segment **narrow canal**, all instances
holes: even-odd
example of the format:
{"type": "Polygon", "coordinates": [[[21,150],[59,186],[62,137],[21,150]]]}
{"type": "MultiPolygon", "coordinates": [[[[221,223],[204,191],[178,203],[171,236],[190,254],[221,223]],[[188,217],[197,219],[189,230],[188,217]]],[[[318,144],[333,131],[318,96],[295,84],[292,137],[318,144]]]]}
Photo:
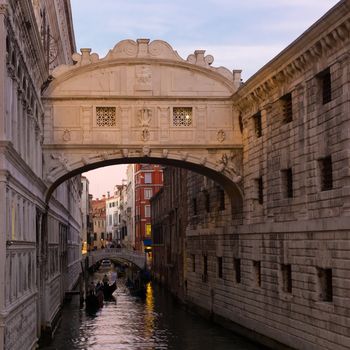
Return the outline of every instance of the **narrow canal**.
{"type": "MultiPolygon", "coordinates": [[[[122,278],[118,280],[118,287],[114,295],[116,300],[112,302],[105,302],[104,307],[94,315],[87,314],[85,310],[80,308],[79,296],[74,296],[72,300],[64,306],[61,325],[55,334],[55,338],[51,344],[40,347],[40,349],[51,350],[73,350],[77,349],[92,350],[160,350],[166,349],[187,350],[261,350],[262,347],[251,343],[246,339],[240,337],[192,313],[185,310],[176,303],[170,294],[152,283],[147,284],[146,298],[133,297],[124,285],[122,278]]],[[[94,281],[102,280],[103,274],[95,273],[93,277],[94,281]]]]}

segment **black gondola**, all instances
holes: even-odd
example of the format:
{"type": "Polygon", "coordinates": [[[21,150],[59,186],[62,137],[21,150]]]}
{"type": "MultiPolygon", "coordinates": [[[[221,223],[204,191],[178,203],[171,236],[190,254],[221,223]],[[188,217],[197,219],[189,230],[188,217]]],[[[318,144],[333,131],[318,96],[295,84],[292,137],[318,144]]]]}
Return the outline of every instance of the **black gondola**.
{"type": "Polygon", "coordinates": [[[116,281],[114,281],[110,286],[108,282],[106,282],[103,284],[103,288],[104,298],[105,300],[109,300],[113,299],[113,297],[112,295],[117,288],[116,281]]]}
{"type": "Polygon", "coordinates": [[[100,307],[98,299],[96,295],[92,293],[91,293],[89,294],[88,294],[85,300],[85,306],[86,310],[90,313],[96,313],[100,307]]]}

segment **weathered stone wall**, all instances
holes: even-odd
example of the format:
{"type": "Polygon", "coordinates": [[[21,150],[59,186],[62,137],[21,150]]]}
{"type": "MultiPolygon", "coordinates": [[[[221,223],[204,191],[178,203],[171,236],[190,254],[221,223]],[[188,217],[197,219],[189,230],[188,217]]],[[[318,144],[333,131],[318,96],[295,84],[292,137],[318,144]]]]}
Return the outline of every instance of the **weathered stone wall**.
{"type": "MultiPolygon", "coordinates": [[[[189,179],[189,212],[191,217],[187,232],[187,301],[225,325],[278,349],[285,347],[308,350],[331,349],[344,350],[350,348],[349,299],[349,285],[350,265],[348,259],[350,246],[349,185],[349,128],[349,81],[349,26],[350,20],[349,1],[341,1],[332,11],[240,88],[233,97],[243,125],[243,173],[244,209],[242,225],[237,225],[226,211],[218,212],[218,217],[206,210],[203,194],[204,180],[194,176],[189,179]],[[197,215],[193,210],[193,196],[197,196],[197,215]]],[[[209,186],[209,196],[214,198],[215,188],[209,186]]]]}
{"type": "Polygon", "coordinates": [[[151,198],[152,218],[152,238],[153,244],[152,273],[154,278],[163,284],[175,295],[183,301],[186,287],[185,266],[186,261],[185,241],[185,237],[187,222],[187,171],[181,168],[165,167],[163,170],[164,180],[163,187],[156,195],[151,198]]]}
{"type": "MultiPolygon", "coordinates": [[[[347,230],[338,230],[338,232],[301,232],[250,234],[246,233],[223,235],[208,235],[200,233],[187,238],[187,284],[188,288],[187,301],[208,311],[214,317],[221,316],[253,331],[252,338],[256,338],[254,331],[297,349],[347,349],[350,343],[349,332],[348,282],[346,276],[350,273],[347,258],[350,248],[350,242],[347,230]],[[333,301],[323,301],[321,297],[322,284],[319,277],[319,268],[328,268],[332,266],[333,301]],[[285,291],[282,265],[291,264],[291,292],[285,291]],[[240,283],[236,281],[235,259],[240,259],[241,267],[240,283]],[[261,263],[261,285],[259,286],[258,277],[253,265],[255,260],[261,263]],[[223,257],[223,278],[218,277],[218,257],[223,257]],[[208,264],[208,276],[204,278],[203,256],[207,254],[208,264]],[[196,268],[192,270],[194,255],[196,268]]],[[[227,324],[236,330],[240,330],[235,326],[227,324]]],[[[267,344],[274,345],[268,341],[267,344]]]]}

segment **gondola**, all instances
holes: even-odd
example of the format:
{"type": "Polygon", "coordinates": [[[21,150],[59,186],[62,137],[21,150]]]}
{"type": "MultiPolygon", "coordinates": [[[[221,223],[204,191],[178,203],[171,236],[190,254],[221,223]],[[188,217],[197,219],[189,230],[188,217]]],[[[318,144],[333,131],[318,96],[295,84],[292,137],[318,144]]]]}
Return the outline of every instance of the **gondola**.
{"type": "Polygon", "coordinates": [[[103,288],[104,298],[105,300],[109,300],[113,299],[113,297],[112,295],[117,288],[116,281],[114,281],[110,286],[108,282],[106,282],[103,284],[103,288]]]}
{"type": "Polygon", "coordinates": [[[96,313],[100,307],[100,305],[98,299],[96,295],[92,293],[88,294],[85,300],[85,307],[87,312],[92,313],[96,313]]]}

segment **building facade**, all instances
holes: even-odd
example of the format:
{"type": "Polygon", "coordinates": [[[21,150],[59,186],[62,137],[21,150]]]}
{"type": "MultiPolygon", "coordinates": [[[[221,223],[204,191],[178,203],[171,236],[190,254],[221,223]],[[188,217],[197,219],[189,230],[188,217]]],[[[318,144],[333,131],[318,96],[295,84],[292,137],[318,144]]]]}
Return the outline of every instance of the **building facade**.
{"type": "Polygon", "coordinates": [[[58,186],[49,198],[47,194],[48,184],[43,181],[43,166],[42,147],[44,126],[43,121],[44,107],[40,96],[48,81],[50,72],[58,65],[72,63],[71,56],[75,50],[75,46],[69,1],[61,0],[55,1],[55,6],[49,1],[33,1],[25,0],[20,2],[8,0],[0,2],[0,182],[0,213],[1,217],[0,248],[0,278],[1,282],[0,299],[0,349],[12,350],[35,349],[38,338],[47,331],[51,332],[56,326],[65,292],[71,290],[77,281],[80,273],[81,242],[80,231],[81,222],[80,201],[80,177],[74,177],[58,186]]]}
{"type": "Polygon", "coordinates": [[[152,240],[152,273],[154,278],[164,285],[183,302],[186,294],[186,255],[186,231],[188,216],[187,181],[188,171],[184,169],[171,167],[163,167],[163,175],[164,181],[163,186],[150,200],[151,208],[152,240]]]}
{"type": "Polygon", "coordinates": [[[145,247],[149,245],[151,238],[151,211],[150,198],[160,190],[163,184],[163,180],[162,167],[158,165],[148,164],[135,164],[134,176],[135,178],[135,250],[144,251],[145,247]]]}
{"type": "Polygon", "coordinates": [[[85,176],[81,176],[81,210],[82,220],[81,218],[82,226],[81,230],[82,246],[82,253],[84,254],[88,251],[92,249],[93,241],[91,226],[91,219],[90,215],[91,209],[91,203],[89,191],[89,180],[85,176]]]}
{"type": "MultiPolygon", "coordinates": [[[[70,56],[75,50],[69,0],[30,1],[2,0],[0,6],[0,196],[1,231],[0,236],[0,337],[0,349],[18,350],[35,348],[39,335],[54,330],[58,322],[64,293],[76,284],[80,272],[81,250],[80,177],[72,178],[58,186],[59,180],[93,162],[127,161],[153,158],[165,164],[180,164],[209,174],[222,180],[226,193],[211,180],[192,173],[187,173],[187,218],[181,226],[175,208],[167,208],[172,218],[167,218],[159,204],[154,234],[159,246],[155,263],[157,276],[188,304],[226,326],[254,337],[275,348],[311,350],[328,349],[346,350],[350,348],[349,325],[349,181],[349,101],[350,1],[342,0],[327,14],[244,84],[240,86],[240,71],[231,72],[210,66],[213,60],[200,49],[183,61],[165,42],[143,39],[121,42],[102,60],[85,48],[74,66],[70,56]],[[106,101],[112,102],[111,85],[121,105],[106,107],[106,101]],[[52,68],[60,64],[68,64],[55,71],[56,82],[50,84],[52,68]],[[85,102],[85,95],[95,97],[99,107],[85,102]],[[143,107],[131,101],[151,96],[143,107]],[[174,285],[168,278],[178,264],[174,285]],[[157,230],[162,224],[167,228],[156,238],[157,230]],[[183,232],[175,226],[186,227],[186,236],[183,244],[183,232]],[[107,75],[111,77],[110,84],[102,84],[107,75]],[[75,147],[82,140],[84,150],[75,147]],[[140,61],[149,63],[149,67],[140,66],[140,61]],[[124,64],[125,51],[130,64],[124,64]],[[165,263],[163,271],[157,257],[165,263]],[[77,115],[75,127],[70,126],[77,115]],[[95,153],[97,144],[102,152],[95,153]],[[96,95],[95,85],[101,88],[96,95]],[[117,125],[117,117],[124,122],[117,125]]],[[[151,229],[149,200],[161,187],[161,169],[141,164],[135,167],[135,248],[143,250],[151,229]]],[[[165,202],[168,195],[160,194],[154,204],[165,202]]]]}
{"type": "Polygon", "coordinates": [[[126,179],[127,177],[126,184],[126,209],[124,213],[126,220],[126,235],[124,239],[124,244],[127,248],[132,249],[135,247],[135,214],[134,216],[135,208],[135,186],[134,167],[133,163],[127,166],[126,179]]]}
{"type": "Polygon", "coordinates": [[[106,197],[105,195],[100,199],[96,199],[92,200],[92,210],[93,232],[93,250],[101,249],[103,245],[103,240],[105,239],[106,225],[106,197]]]}
{"type": "MultiPolygon", "coordinates": [[[[349,105],[350,69],[349,48],[350,1],[341,1],[333,9],[238,89],[233,96],[235,107],[239,113],[243,144],[242,160],[236,153],[226,157],[242,164],[241,183],[244,200],[241,208],[235,205],[217,184],[198,174],[188,172],[187,183],[188,223],[186,232],[184,282],[187,286],[184,301],[199,311],[230,328],[259,340],[275,349],[301,349],[305,350],[330,349],[344,350],[350,347],[348,308],[349,294],[347,279],[350,269],[347,257],[350,253],[349,178],[349,105]]],[[[155,211],[162,209],[161,200],[154,198],[155,211]]],[[[165,280],[168,273],[164,268],[158,277],[165,280]]],[[[166,256],[157,268],[166,265],[166,256]]],[[[159,231],[153,230],[155,242],[159,231]]]]}

